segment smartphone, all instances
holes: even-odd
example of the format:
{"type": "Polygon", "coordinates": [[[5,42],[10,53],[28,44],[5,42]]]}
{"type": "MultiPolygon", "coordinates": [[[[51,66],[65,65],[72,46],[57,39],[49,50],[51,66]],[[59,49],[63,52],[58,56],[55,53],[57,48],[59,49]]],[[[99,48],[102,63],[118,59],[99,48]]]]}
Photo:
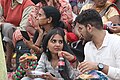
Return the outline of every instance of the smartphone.
{"type": "Polygon", "coordinates": [[[25,31],[21,31],[22,36],[27,40],[30,40],[30,38],[27,32],[25,31]]]}

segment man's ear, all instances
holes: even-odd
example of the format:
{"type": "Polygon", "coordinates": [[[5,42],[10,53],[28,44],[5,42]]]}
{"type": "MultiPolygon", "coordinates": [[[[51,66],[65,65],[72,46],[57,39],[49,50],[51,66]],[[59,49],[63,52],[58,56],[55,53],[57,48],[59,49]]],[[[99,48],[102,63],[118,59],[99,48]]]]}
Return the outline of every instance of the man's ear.
{"type": "Polygon", "coordinates": [[[48,19],[48,23],[51,23],[52,21],[52,17],[49,17],[48,19]]]}
{"type": "Polygon", "coordinates": [[[86,28],[88,32],[92,32],[93,28],[94,27],[90,24],[87,24],[87,27],[86,28]]]}

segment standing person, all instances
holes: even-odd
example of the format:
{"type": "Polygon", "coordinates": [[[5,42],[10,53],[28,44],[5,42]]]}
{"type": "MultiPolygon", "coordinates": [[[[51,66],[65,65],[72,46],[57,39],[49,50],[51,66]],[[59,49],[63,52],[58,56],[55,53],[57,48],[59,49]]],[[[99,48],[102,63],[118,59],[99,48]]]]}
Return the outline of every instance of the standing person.
{"type": "Polygon", "coordinates": [[[109,79],[110,80],[119,80],[120,78],[120,60],[120,46],[119,48],[120,42],[120,37],[114,34],[109,34],[107,31],[103,30],[103,23],[101,17],[97,11],[93,9],[87,9],[89,10],[82,11],[78,16],[76,19],[76,24],[75,28],[78,32],[78,34],[82,35],[82,36],[84,40],[88,41],[85,45],[84,49],[85,57],[85,61],[80,63],[78,67],[79,69],[82,73],[92,70],[97,70],[103,72],[109,79]]]}
{"type": "MultiPolygon", "coordinates": [[[[64,79],[58,71],[59,67],[58,68],[59,56],[63,56],[65,59],[65,70],[66,70],[64,74],[68,74],[66,75],[71,79],[69,80],[74,80],[76,77],[78,73],[78,71],[75,71],[70,64],[70,62],[73,62],[73,64],[76,60],[73,55],[69,54],[71,53],[69,48],[66,42],[64,37],[65,35],[64,30],[60,28],[57,28],[50,30],[45,37],[43,41],[43,52],[38,63],[38,65],[36,69],[36,71],[42,72],[46,73],[43,75],[38,77],[49,80],[58,80],[56,79],[64,80],[64,79]],[[54,75],[51,75],[52,74],[54,75]]],[[[30,80],[30,78],[26,77],[24,77],[20,80],[30,80]]]]}
{"type": "Polygon", "coordinates": [[[8,72],[9,71],[11,71],[11,61],[12,55],[14,48],[12,40],[12,36],[15,30],[18,32],[17,35],[18,36],[19,36],[19,32],[20,33],[18,28],[20,28],[24,30],[24,28],[26,25],[27,19],[28,21],[28,16],[32,9],[34,4],[33,4],[31,0],[0,0],[0,21],[3,25],[2,26],[3,42],[4,40],[6,44],[5,45],[6,51],[5,51],[7,55],[6,61],[7,65],[8,72]]]}

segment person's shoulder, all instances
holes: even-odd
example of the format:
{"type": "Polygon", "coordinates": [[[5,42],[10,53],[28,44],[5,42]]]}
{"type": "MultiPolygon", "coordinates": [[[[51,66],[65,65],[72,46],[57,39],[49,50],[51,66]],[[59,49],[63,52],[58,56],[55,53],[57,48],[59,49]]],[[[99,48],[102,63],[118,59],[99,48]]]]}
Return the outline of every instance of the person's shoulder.
{"type": "Polygon", "coordinates": [[[114,11],[112,12],[117,11],[117,5],[114,3],[110,3],[112,2],[107,1],[106,6],[108,10],[108,12],[114,11]]]}
{"type": "Polygon", "coordinates": [[[113,42],[114,42],[114,45],[115,43],[120,44],[120,36],[116,34],[109,34],[110,41],[113,42]]]}
{"type": "Polygon", "coordinates": [[[92,1],[88,3],[87,3],[81,8],[80,12],[81,14],[82,10],[84,10],[91,9],[94,4],[94,2],[92,1]]]}
{"type": "Polygon", "coordinates": [[[89,48],[93,45],[94,45],[92,41],[90,41],[85,44],[85,48],[89,48]]]}
{"type": "Polygon", "coordinates": [[[47,58],[46,54],[43,52],[41,55],[41,57],[47,58]]]}

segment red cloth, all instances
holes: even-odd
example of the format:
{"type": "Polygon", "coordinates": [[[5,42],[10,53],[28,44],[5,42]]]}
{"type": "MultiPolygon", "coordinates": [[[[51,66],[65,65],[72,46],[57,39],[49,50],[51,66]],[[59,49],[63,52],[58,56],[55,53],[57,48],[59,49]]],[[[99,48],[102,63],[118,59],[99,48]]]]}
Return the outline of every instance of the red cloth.
{"type": "Polygon", "coordinates": [[[22,14],[25,8],[29,6],[34,5],[32,1],[30,0],[23,0],[23,3],[21,5],[17,5],[13,10],[11,7],[12,0],[0,0],[2,2],[0,2],[3,8],[4,12],[3,18],[4,17],[5,18],[5,22],[6,22],[16,25],[14,26],[19,26],[20,22],[22,18],[22,14]]]}
{"type": "Polygon", "coordinates": [[[115,3],[117,1],[115,0],[109,0],[110,2],[115,3]]]}
{"type": "Polygon", "coordinates": [[[73,42],[78,40],[78,38],[75,34],[71,32],[67,32],[67,41],[69,42],[73,42]]]}

